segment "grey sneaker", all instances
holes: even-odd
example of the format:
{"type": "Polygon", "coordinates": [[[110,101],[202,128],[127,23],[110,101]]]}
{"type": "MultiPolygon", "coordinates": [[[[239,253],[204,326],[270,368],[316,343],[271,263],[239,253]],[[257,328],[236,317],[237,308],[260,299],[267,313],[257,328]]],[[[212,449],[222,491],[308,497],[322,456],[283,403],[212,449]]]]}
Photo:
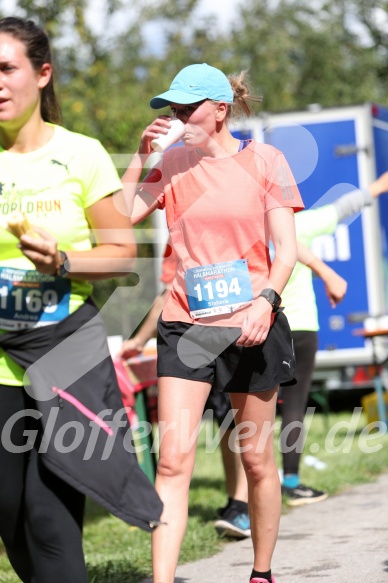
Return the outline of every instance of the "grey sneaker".
{"type": "Polygon", "coordinates": [[[328,497],[328,493],[323,491],[316,490],[310,487],[300,484],[294,488],[289,488],[282,485],[282,494],[287,497],[287,504],[290,506],[299,506],[312,503],[319,502],[324,500],[328,497]]]}

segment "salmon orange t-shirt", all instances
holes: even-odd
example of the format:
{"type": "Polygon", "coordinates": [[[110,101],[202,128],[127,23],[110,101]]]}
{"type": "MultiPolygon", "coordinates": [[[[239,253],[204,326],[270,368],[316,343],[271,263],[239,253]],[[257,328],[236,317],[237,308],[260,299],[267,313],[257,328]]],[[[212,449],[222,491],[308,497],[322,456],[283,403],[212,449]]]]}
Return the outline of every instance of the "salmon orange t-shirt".
{"type": "Polygon", "coordinates": [[[178,259],[176,254],[171,244],[171,240],[169,239],[166,246],[163,258],[160,280],[164,285],[168,289],[170,289],[174,280],[176,274],[178,263],[178,259]]]}
{"type": "Polygon", "coordinates": [[[141,188],[159,200],[159,208],[165,208],[171,243],[177,257],[177,269],[170,293],[163,311],[163,320],[168,321],[180,321],[204,325],[240,327],[247,306],[235,310],[206,317],[191,317],[188,302],[185,275],[192,268],[212,266],[215,272],[218,265],[224,266],[241,259],[246,260],[254,300],[266,285],[270,269],[269,236],[266,220],[266,213],[273,208],[289,207],[297,211],[304,207],[298,188],[283,154],[271,146],[251,141],[246,147],[235,155],[221,158],[200,157],[195,148],[175,147],[165,153],[162,160],[146,177],[141,188]]]}

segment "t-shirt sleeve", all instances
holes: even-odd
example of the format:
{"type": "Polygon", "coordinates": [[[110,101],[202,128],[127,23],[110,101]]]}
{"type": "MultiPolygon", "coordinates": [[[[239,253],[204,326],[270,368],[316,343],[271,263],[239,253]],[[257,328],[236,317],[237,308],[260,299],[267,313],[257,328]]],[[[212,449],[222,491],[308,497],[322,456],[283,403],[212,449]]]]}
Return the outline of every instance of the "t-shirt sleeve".
{"type": "Polygon", "coordinates": [[[332,234],[336,229],[338,222],[338,217],[336,209],[332,203],[315,209],[309,209],[297,214],[295,217],[296,232],[298,240],[299,240],[306,245],[309,246],[313,238],[326,234],[332,234]]]}
{"type": "Polygon", "coordinates": [[[268,176],[265,183],[266,190],[265,199],[265,210],[282,207],[288,207],[292,208],[296,211],[302,210],[304,206],[300,193],[290,168],[283,154],[279,151],[275,156],[269,168],[268,176]]]}
{"type": "Polygon", "coordinates": [[[98,140],[91,139],[88,145],[88,156],[82,165],[81,169],[82,175],[84,199],[84,207],[88,208],[96,202],[108,195],[122,189],[122,184],[117,171],[109,154],[98,140]]]}

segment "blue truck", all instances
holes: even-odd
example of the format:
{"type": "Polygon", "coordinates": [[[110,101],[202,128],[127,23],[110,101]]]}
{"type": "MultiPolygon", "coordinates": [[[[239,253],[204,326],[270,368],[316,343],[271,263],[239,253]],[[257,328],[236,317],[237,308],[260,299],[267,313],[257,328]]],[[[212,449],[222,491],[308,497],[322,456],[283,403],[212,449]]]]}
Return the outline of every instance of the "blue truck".
{"type": "MultiPolygon", "coordinates": [[[[356,188],[365,187],[379,175],[388,169],[388,109],[372,102],[359,105],[331,108],[321,108],[317,105],[310,106],[307,110],[273,114],[265,114],[235,123],[231,128],[234,135],[240,138],[252,138],[272,145],[284,152],[294,174],[307,209],[323,205],[356,188]]],[[[319,308],[319,349],[316,362],[316,379],[323,378],[334,388],[352,388],[354,376],[361,366],[367,366],[372,363],[374,354],[380,358],[384,357],[385,339],[373,347],[372,342],[354,334],[356,327],[372,326],[384,321],[387,329],[388,295],[388,195],[383,195],[356,217],[338,226],[334,234],[315,238],[313,251],[348,281],[348,292],[343,302],[333,311],[327,300],[322,282],[318,279],[313,280],[319,308]]]]}

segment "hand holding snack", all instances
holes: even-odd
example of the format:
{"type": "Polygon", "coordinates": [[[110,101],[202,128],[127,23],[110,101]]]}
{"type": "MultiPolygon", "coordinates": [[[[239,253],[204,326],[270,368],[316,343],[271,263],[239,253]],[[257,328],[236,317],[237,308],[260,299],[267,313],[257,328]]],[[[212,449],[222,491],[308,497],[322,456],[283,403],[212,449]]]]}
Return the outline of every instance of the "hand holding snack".
{"type": "Polygon", "coordinates": [[[36,226],[32,226],[25,215],[20,212],[13,212],[8,218],[7,228],[13,235],[19,239],[18,246],[24,255],[33,263],[38,272],[50,275],[55,275],[62,259],[57,247],[57,241],[46,231],[36,226]]]}
{"type": "Polygon", "coordinates": [[[20,239],[21,236],[31,230],[31,226],[27,218],[23,213],[15,211],[15,212],[11,213],[8,218],[7,229],[16,237],[20,239]]]}

